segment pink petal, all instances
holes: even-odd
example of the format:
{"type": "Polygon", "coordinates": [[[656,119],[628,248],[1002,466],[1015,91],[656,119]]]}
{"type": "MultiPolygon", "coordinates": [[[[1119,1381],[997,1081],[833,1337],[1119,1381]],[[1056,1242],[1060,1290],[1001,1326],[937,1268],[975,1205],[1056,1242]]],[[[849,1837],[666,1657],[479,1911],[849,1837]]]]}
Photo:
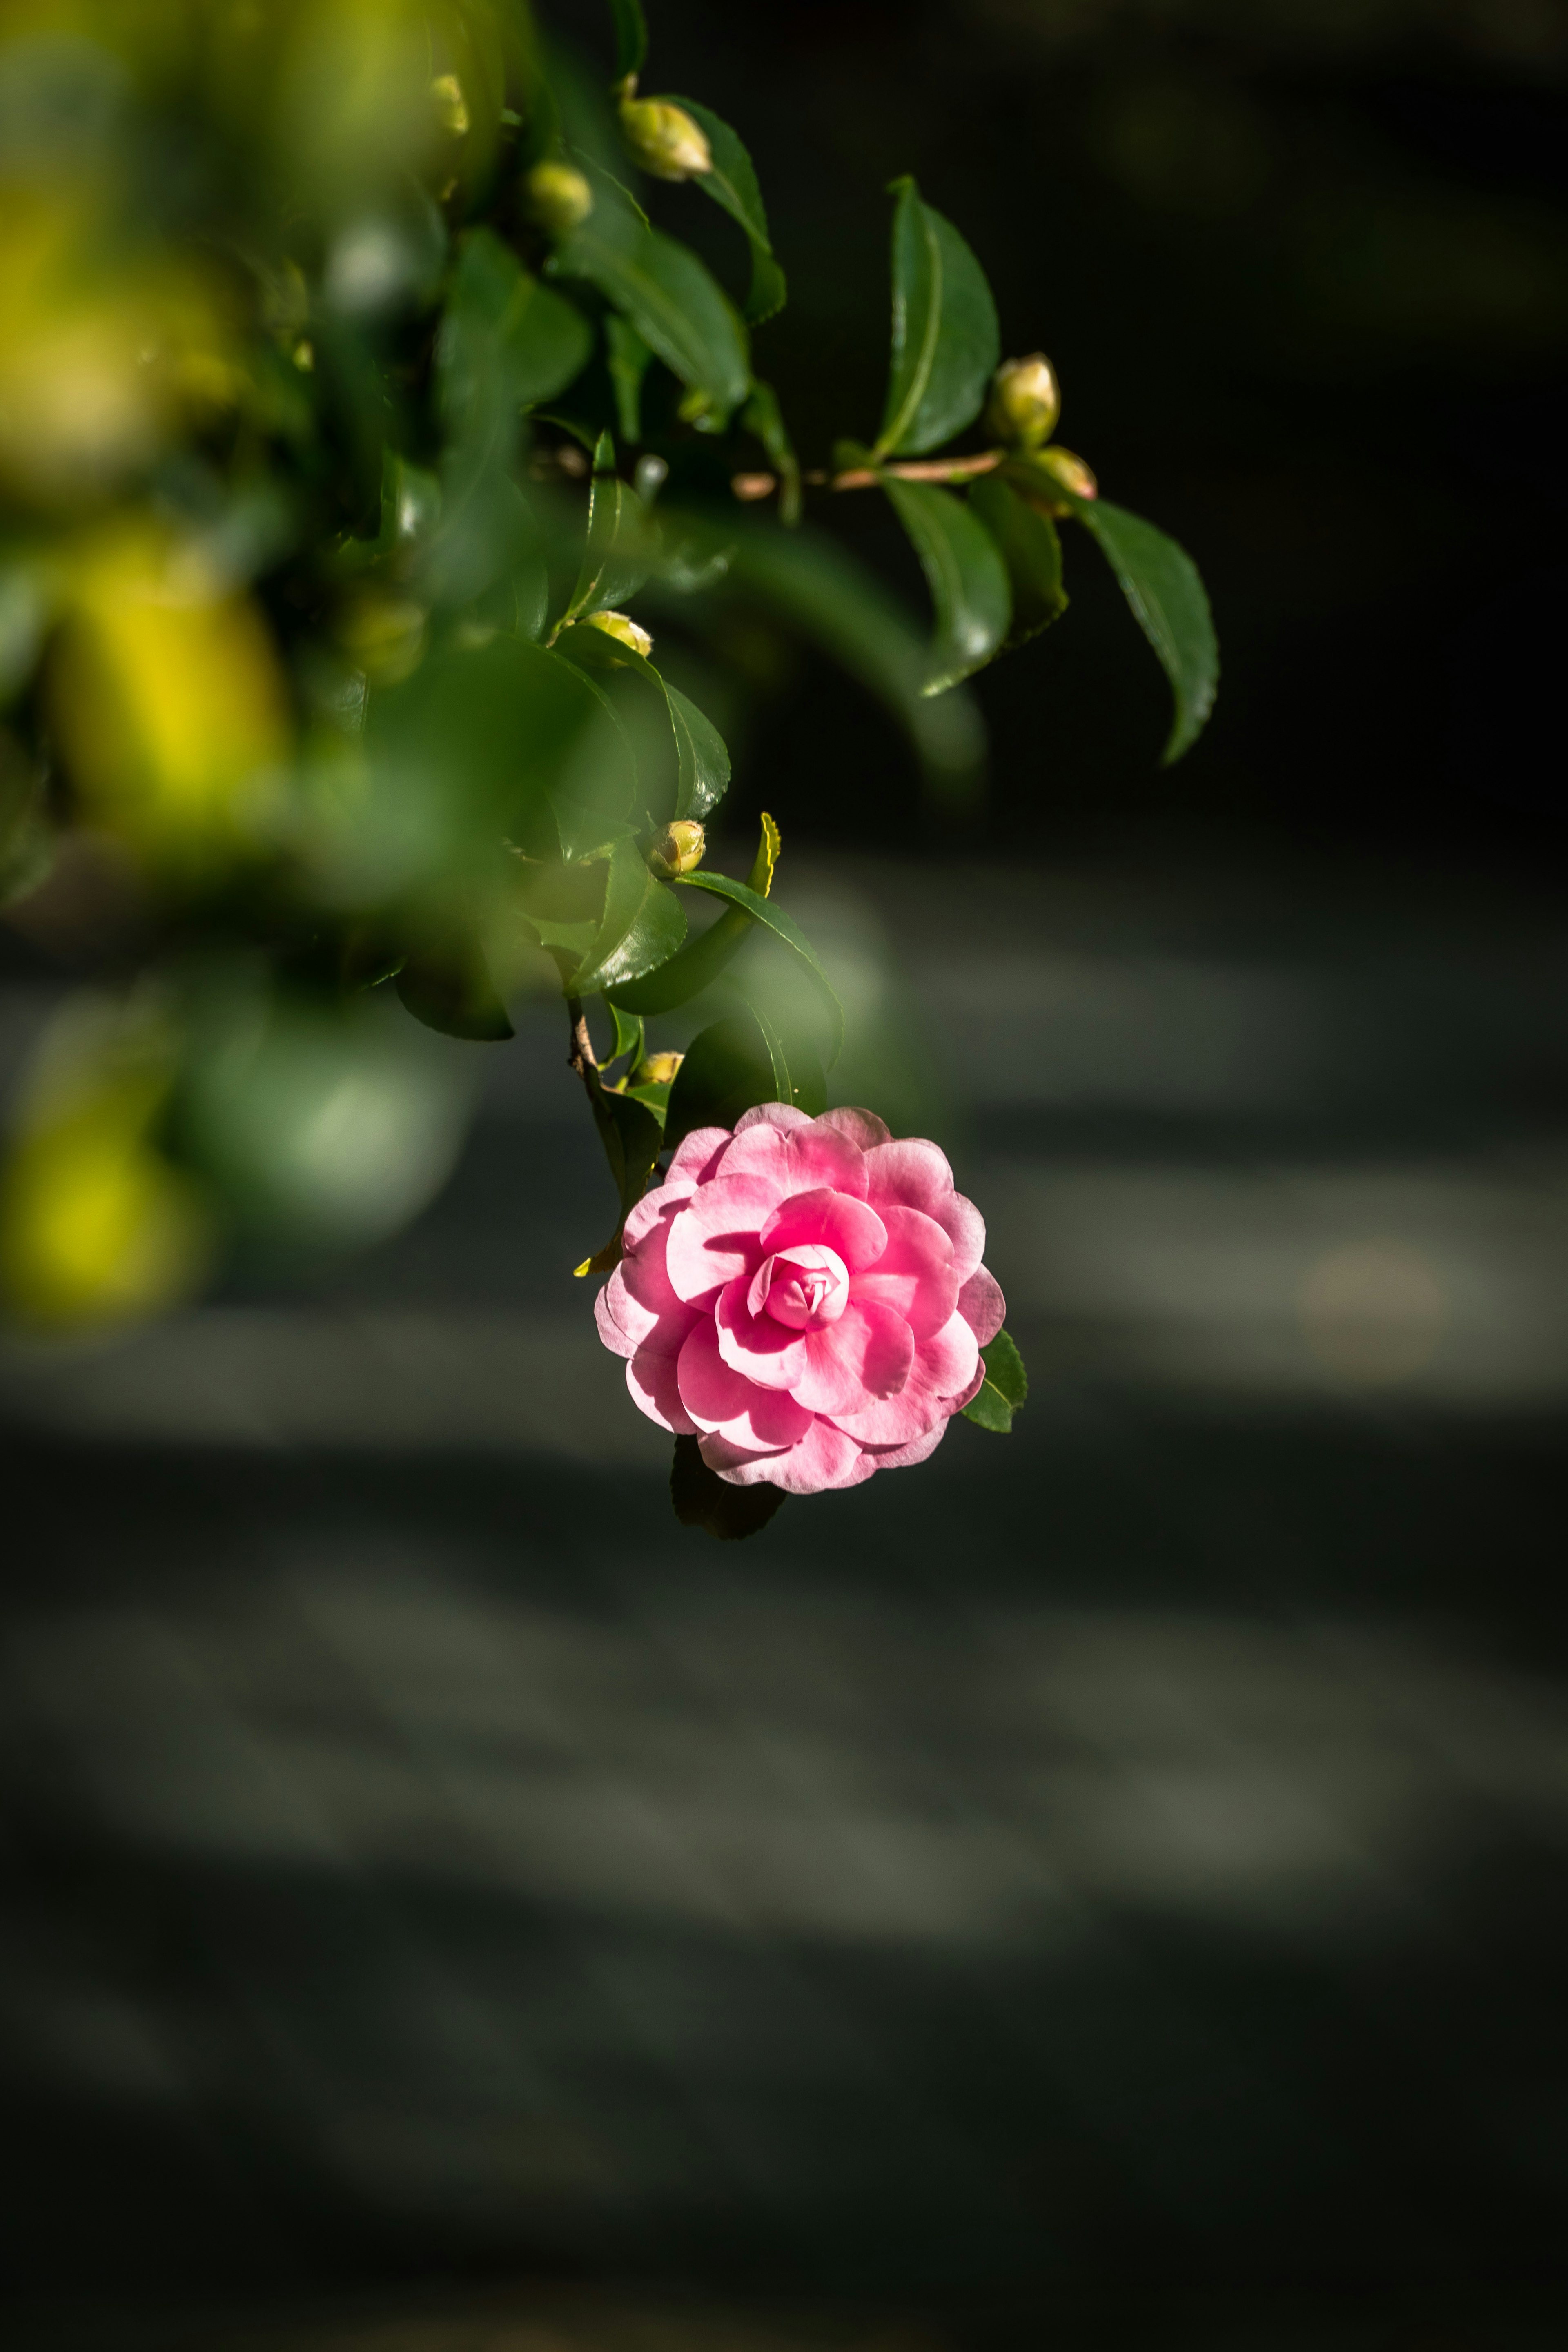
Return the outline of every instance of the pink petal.
{"type": "Polygon", "coordinates": [[[726,1172],[700,1185],[679,1210],[670,1223],[666,1256],[668,1278],[675,1294],[690,1303],[707,1305],[715,1299],[721,1287],[741,1273],[750,1274],[763,1255],[756,1236],[779,1198],[776,1187],[753,1176],[734,1176],[726,1172]]]}
{"type": "Polygon", "coordinates": [[[874,1400],[887,1398],[901,1389],[909,1376],[916,1345],[907,1324],[891,1310],[874,1302],[851,1301],[841,1318],[805,1336],[805,1368],[791,1387],[795,1401],[814,1412],[839,1417],[864,1411],[874,1400]]]}
{"type": "Polygon", "coordinates": [[[800,1441],[784,1451],[763,1454],[746,1452],[711,1435],[700,1440],[704,1459],[727,1482],[741,1485],[770,1483],[794,1494],[807,1494],[856,1486],[871,1475],[876,1464],[856,1444],[829,1423],[817,1419],[800,1441]]]}
{"type": "Polygon", "coordinates": [[[627,1213],[623,1228],[623,1244],[627,1253],[638,1245],[662,1217],[667,1220],[677,1202],[683,1202],[690,1188],[684,1184],[678,1184],[672,1192],[668,1183],[645,1193],[627,1213]]]}
{"type": "MultiPolygon", "coordinates": [[[[668,1242],[672,1221],[687,1206],[685,1198],[667,1199],[651,1194],[647,1199],[657,1204],[653,1219],[643,1222],[639,1234],[626,1251],[617,1270],[630,1297],[655,1316],[685,1311],[684,1305],[670,1284],[668,1267],[668,1242]]],[[[639,1211],[647,1205],[647,1202],[637,1204],[639,1211]]]]}
{"type": "Polygon", "coordinates": [[[952,1409],[952,1398],[971,1386],[979,1357],[973,1332],[957,1311],[938,1332],[916,1343],[908,1380],[901,1391],[858,1412],[835,1412],[833,1419],[863,1444],[901,1446],[925,1433],[936,1419],[944,1418],[952,1409]]]}
{"type": "Polygon", "coordinates": [[[789,1390],[805,1363],[804,1334],[783,1326],[767,1314],[753,1315],[748,1303],[746,1280],[739,1277],[722,1289],[714,1311],[719,1349],[725,1362],[750,1380],[766,1387],[789,1390]]]}
{"type": "Polygon", "coordinates": [[[835,1129],[850,1138],[865,1151],[890,1140],[889,1129],[880,1118],[866,1110],[845,1107],[830,1110],[820,1116],[819,1126],[835,1129]]]}
{"type": "Polygon", "coordinates": [[[755,1106],[743,1112],[737,1122],[735,1132],[739,1134],[761,1126],[770,1126],[784,1132],[810,1124],[810,1116],[795,1106],[773,1102],[755,1106]]]}
{"type": "Polygon", "coordinates": [[[706,1177],[731,1139],[731,1131],[715,1126],[690,1131],[682,1140],[672,1156],[665,1181],[667,1184],[673,1179],[685,1183],[696,1183],[706,1177]]]}
{"type": "MultiPolygon", "coordinates": [[[[903,1206],[886,1205],[880,1213],[888,1237],[886,1248],[873,1266],[853,1277],[852,1297],[874,1300],[893,1309],[908,1323],[917,1339],[931,1336],[949,1319],[959,1301],[959,1281],[952,1269],[952,1243],[944,1229],[924,1213],[903,1206]]],[[[775,1215],[774,1223],[791,1205],[786,1202],[775,1215]]]]}
{"type": "MultiPolygon", "coordinates": [[[[809,1121],[799,1116],[788,1127],[768,1119],[749,1125],[752,1114],[747,1113],[719,1165],[724,1178],[750,1172],[776,1184],[780,1196],[826,1187],[863,1199],[866,1190],[864,1169],[867,1157],[857,1141],[820,1119],[809,1121]]],[[[760,1107],[770,1113],[793,1108],[776,1105],[760,1107]]]]}
{"type": "Polygon", "coordinates": [[[800,1244],[819,1244],[836,1252],[851,1274],[875,1265],[887,1246],[888,1232],[880,1217],[860,1200],[826,1189],[798,1192],[778,1205],[763,1226],[760,1237],[764,1253],[783,1251],[800,1244]]]}
{"type": "Polygon", "coordinates": [[[621,1269],[617,1267],[595,1299],[595,1315],[600,1337],[605,1347],[621,1357],[630,1358],[658,1326],[658,1317],[632,1297],[626,1287],[621,1269]]]}
{"type": "Polygon", "coordinates": [[[940,1220],[939,1205],[954,1189],[952,1168],[939,1147],[924,1139],[910,1139],[880,1144],[865,1154],[867,1197],[874,1206],[901,1204],[916,1208],[940,1220]]]}
{"type": "Polygon", "coordinates": [[[694,1423],[706,1432],[721,1433],[743,1447],[788,1446],[805,1433],[812,1416],[783,1391],[757,1386],[722,1360],[713,1322],[703,1318],[697,1323],[681,1349],[679,1363],[679,1399],[694,1423]]]}
{"type": "Polygon", "coordinates": [[[657,1353],[644,1348],[626,1365],[626,1382],[634,1402],[646,1416],[661,1427],[679,1435],[696,1434],[696,1425],[683,1407],[679,1391],[677,1357],[657,1353]]]}
{"type": "Polygon", "coordinates": [[[1000,1287],[987,1268],[981,1266],[964,1283],[958,1296],[958,1309],[973,1330],[981,1347],[989,1344],[1002,1328],[1005,1318],[1005,1302],[1000,1287]]]}
{"type": "Polygon", "coordinates": [[[932,1213],[949,1234],[953,1245],[953,1268],[962,1284],[978,1268],[984,1253],[986,1231],[983,1215],[966,1197],[955,1192],[948,1195],[932,1213]]]}
{"type": "Polygon", "coordinates": [[[952,1397],[945,1401],[952,1413],[962,1412],[979,1392],[984,1381],[986,1370],[984,1360],[977,1360],[975,1372],[964,1389],[952,1397]]]}
{"type": "Polygon", "coordinates": [[[900,1446],[868,1449],[868,1458],[873,1460],[878,1470],[914,1465],[927,1459],[945,1436],[952,1415],[944,1412],[920,1436],[900,1446]]]}

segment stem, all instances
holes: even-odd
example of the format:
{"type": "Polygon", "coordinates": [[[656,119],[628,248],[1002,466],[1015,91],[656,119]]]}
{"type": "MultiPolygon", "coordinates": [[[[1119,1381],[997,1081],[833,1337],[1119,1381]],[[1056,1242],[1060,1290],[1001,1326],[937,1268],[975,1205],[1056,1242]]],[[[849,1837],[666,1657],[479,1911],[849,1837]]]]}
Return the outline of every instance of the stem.
{"type": "Polygon", "coordinates": [[[570,1034],[569,1066],[584,1082],[593,1104],[597,1100],[599,1066],[594,1051],[582,1003],[576,996],[568,995],[566,999],[570,1034]]]}
{"type": "MultiPolygon", "coordinates": [[[[1004,463],[1008,453],[998,449],[964,457],[891,463],[880,468],[854,468],[833,475],[819,470],[805,473],[801,478],[805,483],[838,492],[873,488],[885,477],[917,482],[954,483],[982,476],[1004,463]]],[[[731,478],[731,492],[742,501],[752,502],[769,496],[778,488],[778,477],[765,473],[744,473],[731,478]]]]}

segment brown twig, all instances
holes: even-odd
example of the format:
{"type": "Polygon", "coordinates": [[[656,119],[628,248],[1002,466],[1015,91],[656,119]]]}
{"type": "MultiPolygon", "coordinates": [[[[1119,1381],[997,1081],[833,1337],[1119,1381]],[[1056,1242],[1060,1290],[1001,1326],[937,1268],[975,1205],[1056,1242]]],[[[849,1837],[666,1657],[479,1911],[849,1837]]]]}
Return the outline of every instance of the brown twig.
{"type": "Polygon", "coordinates": [[[595,1100],[599,1069],[580,999],[569,994],[566,999],[571,1045],[569,1066],[584,1082],[592,1101],[595,1100]]]}
{"type": "MultiPolygon", "coordinates": [[[[875,487],[885,477],[914,482],[947,483],[969,480],[994,469],[1005,461],[1006,451],[992,450],[965,457],[891,463],[880,468],[857,467],[831,475],[822,470],[809,471],[801,477],[804,483],[838,492],[875,487]]],[[[766,473],[743,473],[731,478],[732,495],[751,503],[767,497],[778,488],[778,477],[766,473]]]]}

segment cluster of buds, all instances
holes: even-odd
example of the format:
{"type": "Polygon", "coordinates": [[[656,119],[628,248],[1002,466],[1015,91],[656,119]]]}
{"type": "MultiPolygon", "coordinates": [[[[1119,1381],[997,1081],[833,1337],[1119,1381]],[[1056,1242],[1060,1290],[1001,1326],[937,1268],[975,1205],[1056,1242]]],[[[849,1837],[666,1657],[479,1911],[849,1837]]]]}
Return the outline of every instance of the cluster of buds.
{"type": "Polygon", "coordinates": [[[628,76],[619,89],[619,120],[624,139],[635,161],[652,176],[675,183],[712,170],[712,154],[707,136],[687,110],[668,100],[637,99],[635,76],[628,76]]]}
{"type": "Polygon", "coordinates": [[[650,868],[661,880],[692,873],[700,866],[706,850],[705,830],[700,824],[690,820],[676,820],[665,827],[648,845],[644,855],[650,868]]]}
{"type": "Polygon", "coordinates": [[[1020,451],[1035,451],[1049,438],[1060,415],[1060,392],[1052,363],[1040,352],[1004,362],[994,373],[986,415],[986,427],[1005,446],[1020,451]]]}

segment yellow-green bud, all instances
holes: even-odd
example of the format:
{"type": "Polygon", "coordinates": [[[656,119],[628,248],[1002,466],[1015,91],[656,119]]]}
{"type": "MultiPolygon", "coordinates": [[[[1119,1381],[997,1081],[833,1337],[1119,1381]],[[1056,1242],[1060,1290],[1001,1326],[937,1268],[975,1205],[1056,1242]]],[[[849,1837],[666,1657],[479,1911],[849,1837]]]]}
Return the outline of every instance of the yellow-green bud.
{"type": "Polygon", "coordinates": [[[573,166],[559,162],[541,162],[529,170],[524,184],[526,209],[531,221],[555,233],[564,233],[581,225],[594,210],[594,194],[585,175],[573,166]]]}
{"type": "Polygon", "coordinates": [[[651,1055],[639,1064],[632,1074],[631,1082],[634,1086],[667,1085],[672,1082],[684,1058],[680,1052],[666,1051],[651,1055]]]}
{"type": "Polygon", "coordinates": [[[653,642],[650,633],[635,622],[626,614],[615,611],[604,611],[586,617],[585,625],[592,626],[615,639],[646,659],[650,653],[653,642]]]}
{"type": "Polygon", "coordinates": [[[675,183],[712,169],[711,151],[706,135],[687,110],[665,100],[637,100],[628,92],[620,105],[620,123],[626,142],[635,161],[651,175],[675,183]]]}
{"type": "Polygon", "coordinates": [[[451,136],[459,137],[466,135],[470,128],[469,113],[458,78],[454,73],[444,73],[435,78],[430,86],[431,97],[441,128],[451,136]]]}
{"type": "Polygon", "coordinates": [[[646,853],[647,862],[655,874],[664,879],[690,873],[700,865],[706,847],[705,833],[702,824],[689,820],[676,820],[649,844],[646,853]]]}
{"type": "Polygon", "coordinates": [[[994,373],[986,415],[986,428],[1002,443],[1015,448],[1035,450],[1048,438],[1060,416],[1060,394],[1054,369],[1044,354],[1039,353],[1004,362],[994,373]]]}
{"type": "Polygon", "coordinates": [[[1058,484],[1079,499],[1093,499],[1098,497],[1098,481],[1084,459],[1058,445],[1033,452],[1009,477],[1029,502],[1049,516],[1068,517],[1073,511],[1071,505],[1052,495],[1053,484],[1058,484]]]}

